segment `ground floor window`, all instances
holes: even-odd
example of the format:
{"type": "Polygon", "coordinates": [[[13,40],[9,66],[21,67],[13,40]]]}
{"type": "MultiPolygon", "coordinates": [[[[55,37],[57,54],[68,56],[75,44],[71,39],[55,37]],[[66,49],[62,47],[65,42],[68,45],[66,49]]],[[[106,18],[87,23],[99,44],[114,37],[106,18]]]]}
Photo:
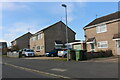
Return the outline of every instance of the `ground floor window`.
{"type": "Polygon", "coordinates": [[[37,46],[37,50],[40,50],[40,46],[37,46]]]}
{"type": "Polygon", "coordinates": [[[97,43],[98,48],[108,48],[108,41],[101,41],[97,43]]]}
{"type": "Polygon", "coordinates": [[[31,48],[34,50],[35,48],[36,47],[31,48]]]}

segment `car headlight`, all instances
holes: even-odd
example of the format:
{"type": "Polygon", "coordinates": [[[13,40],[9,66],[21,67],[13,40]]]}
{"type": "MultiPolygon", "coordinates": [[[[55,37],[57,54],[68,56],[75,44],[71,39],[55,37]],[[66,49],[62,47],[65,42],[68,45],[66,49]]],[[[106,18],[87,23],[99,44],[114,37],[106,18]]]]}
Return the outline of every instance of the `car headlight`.
{"type": "Polygon", "coordinates": [[[45,53],[48,54],[50,53],[45,53]]]}

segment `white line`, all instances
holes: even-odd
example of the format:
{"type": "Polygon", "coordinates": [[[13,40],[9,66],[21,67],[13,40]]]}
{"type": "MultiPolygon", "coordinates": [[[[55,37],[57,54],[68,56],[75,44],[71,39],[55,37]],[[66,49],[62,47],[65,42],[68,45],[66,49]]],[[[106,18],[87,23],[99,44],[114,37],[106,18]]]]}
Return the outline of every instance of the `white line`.
{"type": "Polygon", "coordinates": [[[66,71],[66,69],[54,68],[50,70],[57,71],[62,71],[60,72],[66,71]]]}

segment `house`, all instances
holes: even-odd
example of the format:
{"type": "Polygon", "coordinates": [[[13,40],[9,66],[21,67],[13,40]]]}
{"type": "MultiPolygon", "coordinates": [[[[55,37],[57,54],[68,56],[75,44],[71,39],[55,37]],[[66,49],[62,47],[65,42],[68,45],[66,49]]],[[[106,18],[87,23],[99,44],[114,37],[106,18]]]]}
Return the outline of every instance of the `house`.
{"type": "Polygon", "coordinates": [[[29,40],[32,35],[30,32],[27,33],[17,38],[11,42],[12,46],[11,44],[13,50],[17,50],[25,48],[29,48],[30,47],[29,44],[29,40]]]}
{"type": "Polygon", "coordinates": [[[6,55],[7,53],[7,42],[0,42],[0,53],[1,51],[0,55],[3,54],[1,55],[6,55]]]}
{"type": "MultiPolygon", "coordinates": [[[[48,52],[54,49],[55,49],[56,45],[57,45],[58,48],[65,43],[66,43],[66,25],[61,21],[60,21],[56,23],[35,33],[30,39],[30,47],[32,50],[33,48],[36,53],[36,55],[44,55],[44,53],[48,52]]],[[[75,40],[75,34],[76,34],[73,30],[68,27],[67,26],[68,34],[68,41],[71,42],[75,40]]]]}
{"type": "Polygon", "coordinates": [[[87,50],[88,52],[93,51],[97,51],[95,52],[102,50],[112,50],[112,52],[115,56],[116,55],[120,54],[120,31],[119,33],[120,29],[120,25],[119,27],[120,19],[120,11],[117,11],[117,12],[101,17],[94,20],[83,28],[85,33],[85,38],[87,45],[87,50]]]}
{"type": "Polygon", "coordinates": [[[68,43],[70,49],[71,48],[77,50],[86,50],[86,42],[85,41],[77,40],[73,41],[75,42],[68,43]]]}

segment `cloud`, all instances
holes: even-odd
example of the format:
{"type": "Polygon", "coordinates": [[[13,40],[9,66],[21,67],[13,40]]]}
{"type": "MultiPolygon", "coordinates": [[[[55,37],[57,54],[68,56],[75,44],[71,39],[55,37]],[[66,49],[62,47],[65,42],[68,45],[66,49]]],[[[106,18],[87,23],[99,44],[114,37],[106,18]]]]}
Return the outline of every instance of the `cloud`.
{"type": "Polygon", "coordinates": [[[28,28],[31,33],[35,33],[37,31],[38,27],[36,26],[39,24],[35,23],[31,23],[33,22],[28,23],[22,22],[19,22],[15,23],[11,25],[9,25],[13,27],[9,27],[9,30],[7,26],[3,28],[3,32],[6,32],[4,33],[3,34],[3,39],[6,40],[10,45],[10,41],[11,41],[20,36],[23,34],[27,33],[28,32],[28,28]]]}
{"type": "Polygon", "coordinates": [[[33,33],[34,31],[35,33],[36,27],[38,24],[36,23],[28,23],[22,22],[18,22],[11,25],[14,27],[11,27],[8,31],[8,32],[19,33],[24,33],[30,31],[33,33]]]}
{"type": "Polygon", "coordinates": [[[30,7],[27,5],[20,3],[10,2],[6,2],[4,3],[0,3],[0,9],[9,11],[20,10],[25,10],[23,9],[27,10],[30,10],[30,7]]]}
{"type": "Polygon", "coordinates": [[[0,42],[6,42],[8,41],[4,40],[0,39],[0,42]]]}

